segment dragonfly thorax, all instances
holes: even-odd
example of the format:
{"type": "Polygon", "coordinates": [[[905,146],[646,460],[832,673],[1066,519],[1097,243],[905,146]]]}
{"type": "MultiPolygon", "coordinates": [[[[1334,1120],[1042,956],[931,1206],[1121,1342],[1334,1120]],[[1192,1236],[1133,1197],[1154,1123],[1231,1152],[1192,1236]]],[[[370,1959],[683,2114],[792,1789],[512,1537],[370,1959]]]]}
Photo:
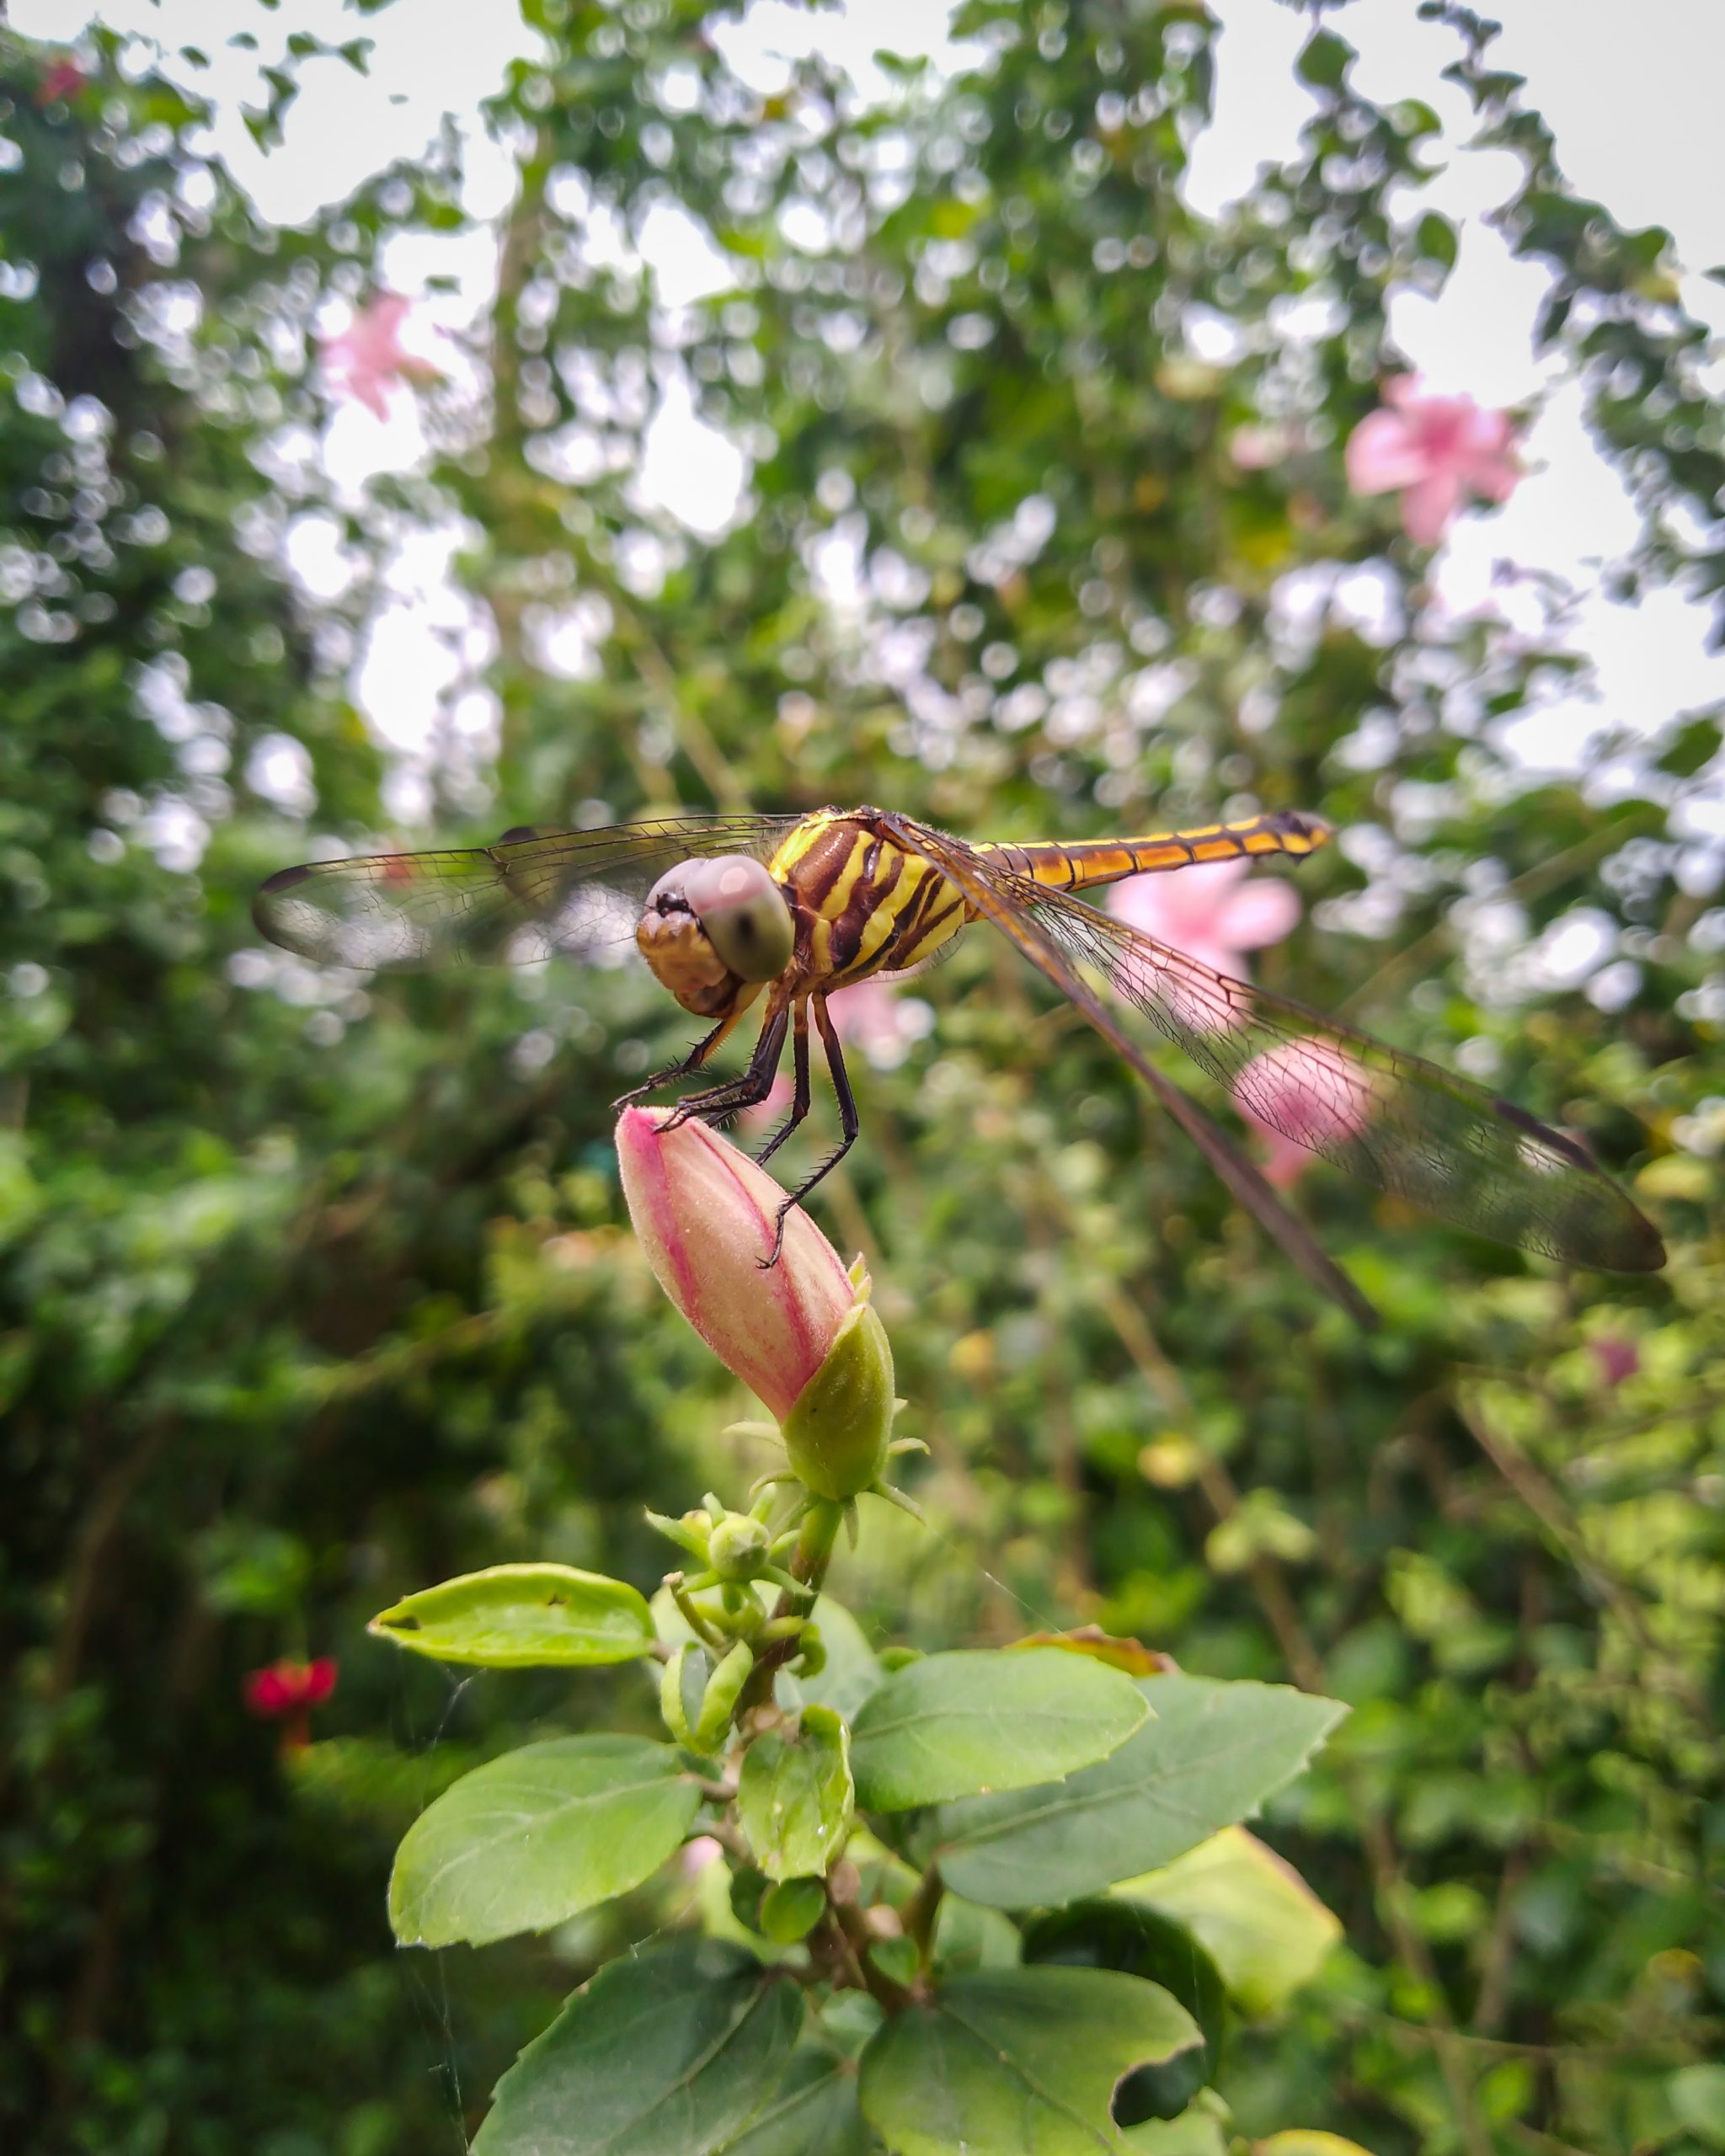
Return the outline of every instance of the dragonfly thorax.
{"type": "Polygon", "coordinates": [[[793,953],[794,929],[789,905],[762,862],[750,856],[732,855],[687,861],[661,877],[649,894],[637,931],[638,944],[655,976],[686,1010],[702,1017],[722,1017],[749,1000],[756,988],[782,974],[793,953]]]}

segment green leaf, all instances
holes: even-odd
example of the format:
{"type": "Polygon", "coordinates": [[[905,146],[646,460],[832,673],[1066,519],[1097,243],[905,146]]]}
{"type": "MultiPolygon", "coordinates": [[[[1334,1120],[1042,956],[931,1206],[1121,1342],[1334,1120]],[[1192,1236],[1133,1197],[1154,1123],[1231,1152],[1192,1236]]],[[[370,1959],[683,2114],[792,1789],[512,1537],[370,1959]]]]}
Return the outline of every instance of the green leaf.
{"type": "Polygon", "coordinates": [[[1063,1903],[1156,1867],[1248,1814],[1295,1774],[1347,1710],[1340,1703],[1280,1687],[1170,1674],[1140,1680],[1158,1716],[1107,1759],[1059,1784],[1012,1796],[980,1797],[943,1807],[921,1838],[940,1858],[943,1876],[955,1892],[1006,1909],[1063,1903]]]}
{"type": "Polygon", "coordinates": [[[1183,2113],[1205,2082],[1215,2078],[1226,2025],[1226,1990],[1216,1965],[1188,1929],[1154,1910],[1111,1896],[1069,1904],[1028,1925],[1023,1935],[1023,1955],[1027,1964],[1105,1968],[1135,1976],[1161,1986],[1194,2016],[1204,2041],[1164,2064],[1140,2067],[1124,2079],[1115,2091],[1112,2113],[1120,2125],[1172,2119],[1183,2113]]]}
{"type": "Polygon", "coordinates": [[[776,1945],[789,1945],[803,1939],[820,1920],[826,1908],[826,1896],[820,1877],[809,1876],[788,1879],[769,1887],[760,1897],[756,1917],[761,1935],[776,1945]]]}
{"type": "Polygon", "coordinates": [[[932,1962],[938,1975],[955,1976],[969,1971],[1017,1966],[1022,1957],[1022,1942],[1017,1927],[999,1911],[982,1907],[948,1892],[940,1900],[932,1945],[932,1962]]]}
{"type": "Polygon", "coordinates": [[[1673,2074],[1666,2087],[1672,2109],[1684,2126],[1713,2148],[1725,2148],[1725,2064],[1700,2063],[1683,2068],[1673,2074]]]}
{"type": "Polygon", "coordinates": [[[1334,90],[1341,86],[1348,67],[1357,56],[1354,49],[1343,39],[1332,32],[1321,30],[1311,37],[1296,58],[1296,73],[1311,87],[1334,90]]]}
{"type": "Polygon", "coordinates": [[[632,1737],[595,1735],[551,1740],[518,1749],[467,1774],[419,1817],[398,1850],[389,1887],[390,1922],[401,1943],[435,1946],[462,1941],[480,1945],[520,1931],[542,1930],[638,1885],[652,1875],[681,1844],[700,1805],[700,1793],[668,1746],[632,1737]]]}
{"type": "Polygon", "coordinates": [[[1435,212],[1428,212],[1418,221],[1414,237],[1416,251],[1422,258],[1437,262],[1446,270],[1454,268],[1458,254],[1458,236],[1455,227],[1448,219],[1435,212]]]}
{"type": "Polygon", "coordinates": [[[1325,2131],[1309,2129],[1291,2129],[1277,2132],[1256,2144],[1256,2156],[1369,2156],[1369,2153],[1356,2143],[1325,2131]]]}
{"type": "Polygon", "coordinates": [[[853,1725],[852,1758],[859,1805],[866,1809],[900,1810],[987,1790],[1015,1790],[1055,1780],[1113,1753],[1148,1716],[1148,1702],[1130,1678],[1100,1662],[1049,1647],[1019,1652],[960,1652],[927,1657],[894,1673],[865,1701],[853,1725]]]}
{"type": "Polygon", "coordinates": [[[1315,1973],[1342,1934],[1342,1924],[1289,1865],[1242,1827],[1234,1826],[1204,1842],[1164,1868],[1116,1885],[1114,1893],[1155,1908],[1185,1924],[1215,1960],[1231,1998],[1249,2017],[1270,2015],[1315,1973]]]}
{"type": "Polygon", "coordinates": [[[1725,731],[1716,719],[1698,717],[1679,727],[1657,759],[1657,768],[1683,779],[1694,776],[1712,760],[1718,752],[1725,731]]]}
{"type": "Polygon", "coordinates": [[[1041,1967],[981,1972],[953,1979],[927,2006],[910,2008],[888,2022],[863,2052],[859,2079],[862,2110],[898,2156],[952,2156],[958,2150],[987,2151],[987,2156],[1095,2156],[1129,2147],[1110,2115],[1116,2084],[1137,2068],[1162,2063],[1199,2040],[1196,2024],[1165,1991],[1137,1977],[1095,1969],[1041,1967]]]}
{"type": "Polygon", "coordinates": [[[762,1871],[773,1881],[823,1875],[849,1832],[854,1812],[854,1795],[845,1725],[831,1708],[811,1705],[795,1721],[763,1732],[750,1743],[743,1758],[737,1797],[738,1816],[762,1871]]]}
{"type": "Polygon", "coordinates": [[[493,2106],[473,2144],[473,2156],[705,2156],[729,2144],[772,2095],[791,2058],[804,2012],[802,1992],[734,1945],[685,1936],[611,1961],[570,1999],[556,2021],[525,2051],[498,2084],[493,2106]]]}
{"type": "Polygon", "coordinates": [[[623,1582],[559,1564],[508,1564],[459,1577],[405,1598],[371,1620],[370,1632],[441,1662],[502,1668],[608,1664],[649,1653],[655,1638],[649,1606],[637,1590],[623,1582]]]}
{"type": "Polygon", "coordinates": [[[854,2063],[823,2045],[806,2045],[796,2052],[775,2095],[740,2139],[728,2146],[725,2156],[869,2156],[880,2147],[862,2116],[857,2100],[857,2078],[854,2063]]]}
{"type": "MultiPolygon", "coordinates": [[[[1230,2137],[1215,2115],[1199,2100],[1170,2119],[1152,2119],[1131,2127],[1124,2135],[1124,2145],[1135,2156],[1226,2156],[1230,2137]]],[[[1253,2145],[1258,2156],[1270,2144],[1261,2143],[1253,2145]]]]}

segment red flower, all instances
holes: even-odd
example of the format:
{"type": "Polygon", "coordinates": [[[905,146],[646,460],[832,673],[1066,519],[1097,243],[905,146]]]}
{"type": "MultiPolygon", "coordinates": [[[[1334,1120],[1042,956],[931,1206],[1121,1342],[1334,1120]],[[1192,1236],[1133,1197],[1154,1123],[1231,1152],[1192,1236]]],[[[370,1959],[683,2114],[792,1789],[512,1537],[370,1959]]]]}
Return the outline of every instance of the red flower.
{"type": "Polygon", "coordinates": [[[244,1686],[245,1702],[251,1712],[263,1719],[295,1719],[302,1724],[310,1709],[328,1701],[336,1686],[339,1666],[333,1657],[319,1657],[306,1663],[286,1657],[248,1674],[244,1686]]]}

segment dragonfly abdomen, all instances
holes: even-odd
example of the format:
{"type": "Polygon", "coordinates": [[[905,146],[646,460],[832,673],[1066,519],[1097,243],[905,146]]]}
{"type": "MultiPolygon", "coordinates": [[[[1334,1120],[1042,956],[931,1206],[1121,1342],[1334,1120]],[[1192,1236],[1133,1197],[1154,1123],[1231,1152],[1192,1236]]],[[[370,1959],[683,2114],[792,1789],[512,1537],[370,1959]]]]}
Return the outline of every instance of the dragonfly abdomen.
{"type": "Polygon", "coordinates": [[[1097,888],[1139,874],[1242,857],[1277,855],[1304,857],[1330,841],[1332,830],[1322,819],[1297,811],[1277,810],[1239,821],[1123,839],[1087,841],[977,845],[971,850],[1042,884],[1068,890],[1097,888]]]}

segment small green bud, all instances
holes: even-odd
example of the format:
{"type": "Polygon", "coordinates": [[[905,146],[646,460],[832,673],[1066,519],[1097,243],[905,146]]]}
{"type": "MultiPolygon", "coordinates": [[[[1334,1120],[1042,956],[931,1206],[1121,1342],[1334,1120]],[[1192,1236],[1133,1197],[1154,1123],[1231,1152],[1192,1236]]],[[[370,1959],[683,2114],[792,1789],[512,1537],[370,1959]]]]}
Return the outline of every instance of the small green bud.
{"type": "Polygon", "coordinates": [[[811,1492],[827,1500],[848,1501],[878,1481],[885,1467],[895,1403],[893,1358],[888,1336],[869,1299],[869,1281],[864,1273],[856,1281],[856,1297],[819,1369],[795,1400],[783,1422],[782,1433],[792,1470],[811,1492]]]}
{"type": "Polygon", "coordinates": [[[728,1513],[711,1529],[707,1553],[708,1565],[722,1581],[740,1584],[756,1577],[768,1560],[772,1538],[765,1524],[748,1515],[728,1513]]]}
{"type": "Polygon", "coordinates": [[[765,1937],[777,1944],[788,1945],[804,1938],[820,1919],[826,1906],[824,1883],[815,1877],[795,1877],[774,1884],[761,1896],[757,1912],[757,1928],[765,1937]]]}

